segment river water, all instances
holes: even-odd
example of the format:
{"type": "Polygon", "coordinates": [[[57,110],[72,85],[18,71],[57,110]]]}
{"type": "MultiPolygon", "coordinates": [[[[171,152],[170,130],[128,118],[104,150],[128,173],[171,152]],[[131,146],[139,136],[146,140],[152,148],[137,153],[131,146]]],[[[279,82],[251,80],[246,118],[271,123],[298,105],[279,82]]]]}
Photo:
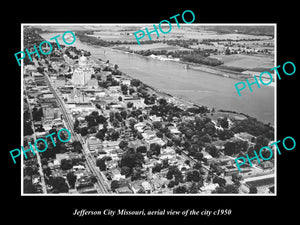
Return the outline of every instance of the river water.
{"type": "MultiPolygon", "coordinates": [[[[151,86],[177,97],[187,100],[196,104],[212,107],[216,109],[232,110],[238,112],[244,113],[254,117],[263,122],[274,124],[274,87],[261,85],[260,89],[256,85],[252,85],[253,93],[247,88],[240,92],[243,96],[239,97],[234,85],[239,81],[231,78],[227,78],[204,72],[190,69],[185,69],[183,64],[177,62],[165,61],[161,61],[147,57],[125,53],[121,51],[108,48],[97,47],[82,43],[77,39],[71,46],[89,51],[95,57],[118,65],[120,70],[135,78],[139,79],[143,82],[151,86]]],[[[40,35],[47,40],[56,35],[56,33],[44,33],[40,35]]],[[[61,40],[60,44],[65,44],[61,40]]]]}

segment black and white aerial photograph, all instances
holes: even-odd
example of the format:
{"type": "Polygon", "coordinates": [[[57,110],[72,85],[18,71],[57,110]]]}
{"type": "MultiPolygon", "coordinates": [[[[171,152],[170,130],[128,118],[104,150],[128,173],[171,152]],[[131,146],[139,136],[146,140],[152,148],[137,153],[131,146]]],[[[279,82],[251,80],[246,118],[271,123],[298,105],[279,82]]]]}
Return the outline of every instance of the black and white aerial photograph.
{"type": "MultiPolygon", "coordinates": [[[[39,56],[35,53],[23,60],[23,103],[24,149],[29,148],[28,142],[34,143],[38,139],[64,128],[70,131],[70,141],[63,143],[54,134],[53,143],[48,135],[46,145],[41,141],[37,142],[38,149],[48,149],[36,155],[27,153],[28,157],[23,162],[23,194],[106,195],[174,195],[178,194],[209,195],[233,194],[238,195],[273,195],[275,191],[275,177],[276,173],[274,157],[266,161],[250,160],[243,163],[234,160],[239,157],[248,158],[256,157],[254,152],[274,140],[275,119],[275,79],[268,76],[262,76],[262,81],[270,85],[255,84],[254,76],[259,77],[261,73],[275,67],[276,49],[275,24],[214,24],[207,25],[195,24],[181,24],[179,29],[175,24],[169,25],[160,26],[162,31],[172,30],[167,34],[157,35],[152,24],[22,24],[24,49],[34,52],[34,47],[45,41],[40,50],[39,56]],[[142,37],[147,28],[152,40],[147,36],[142,37]],[[235,88],[237,82],[241,82],[241,87],[235,88]],[[242,86],[248,82],[247,89],[242,86]],[[141,35],[135,35],[138,30],[141,35]]],[[[262,153],[267,159],[270,153],[265,149],[262,153]]]]}
{"type": "Polygon", "coordinates": [[[15,4],[3,17],[2,42],[2,130],[2,186],[7,190],[3,192],[4,221],[22,218],[22,224],[119,225],[167,224],[198,225],[273,224],[281,219],[297,222],[298,208],[290,203],[297,200],[297,178],[298,164],[297,139],[299,119],[297,108],[297,70],[299,54],[296,5],[286,2],[276,5],[265,5],[261,2],[200,2],[138,2],[41,2],[37,4],[32,1],[15,4]],[[21,12],[11,11],[17,7],[21,12]]]}

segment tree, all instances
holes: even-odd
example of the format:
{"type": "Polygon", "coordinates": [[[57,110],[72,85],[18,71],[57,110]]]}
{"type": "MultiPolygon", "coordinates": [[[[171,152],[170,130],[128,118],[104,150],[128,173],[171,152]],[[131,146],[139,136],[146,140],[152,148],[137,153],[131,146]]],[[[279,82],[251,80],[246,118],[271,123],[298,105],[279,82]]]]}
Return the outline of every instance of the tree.
{"type": "Polygon", "coordinates": [[[24,178],[23,183],[23,189],[24,193],[37,193],[37,190],[35,186],[33,185],[31,180],[27,179],[24,178]]]}
{"type": "Polygon", "coordinates": [[[54,177],[52,183],[53,188],[52,192],[55,193],[67,193],[69,189],[66,183],[64,178],[62,177],[54,177]]]}
{"type": "Polygon", "coordinates": [[[226,180],[222,178],[215,176],[213,179],[213,183],[218,183],[220,187],[224,187],[226,184],[226,180]]]}
{"type": "Polygon", "coordinates": [[[102,130],[100,130],[96,133],[95,137],[101,140],[104,140],[105,134],[106,133],[102,130]]]}
{"type": "Polygon", "coordinates": [[[204,133],[206,133],[212,136],[214,135],[216,130],[215,125],[211,122],[209,122],[205,124],[204,133]]]}
{"type": "Polygon", "coordinates": [[[137,180],[141,179],[141,175],[142,173],[140,169],[133,169],[132,176],[131,177],[131,181],[137,180]]]}
{"type": "Polygon", "coordinates": [[[237,173],[233,173],[232,176],[232,181],[236,184],[234,185],[240,186],[240,182],[242,178],[242,175],[241,175],[237,173]]]}
{"type": "Polygon", "coordinates": [[[133,104],[132,102],[128,102],[127,104],[127,108],[132,108],[133,104]]]}
{"type": "Polygon", "coordinates": [[[162,168],[161,164],[157,164],[153,167],[152,172],[155,173],[160,172],[162,168]]]}
{"type": "Polygon", "coordinates": [[[119,137],[120,136],[119,132],[114,130],[111,134],[110,136],[112,141],[116,141],[119,137]]]}
{"type": "Polygon", "coordinates": [[[183,177],[182,173],[178,168],[177,166],[170,166],[166,175],[166,178],[170,180],[171,178],[172,180],[174,176],[175,180],[181,180],[183,177]]]}
{"type": "Polygon", "coordinates": [[[24,176],[28,176],[32,177],[33,174],[34,176],[34,168],[33,170],[32,166],[26,166],[23,171],[24,171],[24,176]]]}
{"type": "Polygon", "coordinates": [[[208,134],[206,134],[200,138],[200,141],[207,143],[211,143],[212,139],[210,135],[208,134]]]}
{"type": "Polygon", "coordinates": [[[141,166],[144,162],[144,158],[142,154],[134,152],[134,153],[127,152],[122,155],[122,156],[120,164],[121,167],[126,166],[133,170],[134,167],[141,166]]]}
{"type": "Polygon", "coordinates": [[[235,142],[229,142],[225,143],[224,148],[224,152],[226,155],[230,155],[230,156],[240,153],[242,150],[243,152],[247,151],[248,147],[248,142],[246,141],[237,141],[235,142]]]}
{"type": "Polygon", "coordinates": [[[101,109],[101,107],[97,102],[96,105],[95,105],[97,109],[101,109]]]}
{"type": "Polygon", "coordinates": [[[186,174],[186,181],[191,182],[189,181],[200,182],[198,181],[202,180],[202,178],[198,170],[194,170],[192,171],[188,171],[186,174]]]}
{"type": "Polygon", "coordinates": [[[95,117],[96,123],[99,124],[104,124],[106,122],[106,118],[102,115],[99,115],[95,117]]]}
{"type": "Polygon", "coordinates": [[[121,88],[121,90],[124,95],[127,95],[128,88],[127,85],[123,85],[122,83],[121,88]]]}
{"type": "Polygon", "coordinates": [[[125,120],[127,116],[127,112],[124,110],[123,109],[120,113],[120,114],[124,120],[125,120]]]}
{"type": "Polygon", "coordinates": [[[99,167],[100,171],[105,171],[106,169],[105,159],[103,158],[99,159],[97,159],[96,162],[96,166],[99,167]]]}
{"type": "Polygon", "coordinates": [[[66,159],[62,159],[61,162],[60,168],[63,170],[68,170],[72,168],[73,166],[70,160],[66,159]]]}
{"type": "Polygon", "coordinates": [[[223,193],[239,193],[238,187],[237,186],[232,184],[229,184],[225,186],[225,192],[223,193]]]}
{"type": "Polygon", "coordinates": [[[160,154],[161,146],[159,144],[155,143],[151,143],[150,145],[150,149],[149,154],[150,156],[154,155],[158,156],[160,154]]]}
{"type": "Polygon", "coordinates": [[[74,123],[74,129],[76,129],[79,125],[79,120],[77,118],[74,123]]]}
{"type": "Polygon", "coordinates": [[[123,166],[121,169],[121,173],[120,171],[121,175],[125,175],[125,177],[128,177],[130,174],[130,168],[126,166],[123,166]]]}
{"type": "Polygon", "coordinates": [[[208,145],[206,148],[206,150],[212,157],[216,158],[220,156],[220,152],[219,151],[216,147],[217,146],[212,145],[208,145]]]}
{"type": "Polygon", "coordinates": [[[198,161],[194,164],[193,168],[199,170],[201,167],[202,169],[202,165],[201,162],[198,161]]]}
{"type": "Polygon", "coordinates": [[[192,183],[189,189],[188,190],[189,193],[195,193],[193,194],[199,193],[199,184],[195,183],[197,182],[192,182],[192,183]]]}
{"type": "Polygon", "coordinates": [[[69,172],[66,177],[67,177],[67,180],[71,188],[74,188],[75,187],[75,183],[77,179],[76,175],[72,172],[69,172]]]}
{"type": "Polygon", "coordinates": [[[158,101],[159,105],[166,106],[168,104],[165,98],[160,98],[158,101]]]}
{"type": "Polygon", "coordinates": [[[177,183],[173,180],[171,180],[168,184],[168,188],[173,188],[176,184],[177,183]]]}
{"type": "Polygon", "coordinates": [[[249,189],[249,194],[256,194],[258,192],[257,187],[253,186],[252,185],[249,189]]]}
{"type": "Polygon", "coordinates": [[[261,136],[268,139],[273,139],[274,137],[274,130],[272,127],[265,124],[259,121],[257,121],[257,119],[250,117],[247,118],[247,119],[240,121],[234,123],[233,127],[231,127],[231,130],[235,133],[246,132],[256,137],[261,136]]]}
{"type": "Polygon", "coordinates": [[[75,152],[81,152],[82,148],[82,146],[80,142],[81,141],[73,141],[72,144],[73,147],[75,152]]]}
{"type": "Polygon", "coordinates": [[[119,148],[123,150],[128,146],[128,141],[122,140],[121,140],[119,144],[119,148]]]}
{"type": "Polygon", "coordinates": [[[80,129],[80,133],[82,136],[86,136],[88,133],[88,127],[83,127],[80,129]]]}
{"type": "Polygon", "coordinates": [[[119,182],[117,180],[113,180],[111,183],[111,188],[113,191],[119,187],[119,182]]]}
{"type": "Polygon", "coordinates": [[[182,186],[179,186],[173,189],[173,192],[174,194],[179,193],[177,194],[182,193],[187,193],[188,191],[187,187],[184,185],[180,185],[182,186]]]}
{"type": "Polygon", "coordinates": [[[231,155],[235,154],[236,150],[236,144],[233,142],[227,142],[228,143],[225,143],[224,148],[224,152],[226,155],[233,156],[231,155]]]}
{"type": "Polygon", "coordinates": [[[139,146],[138,148],[137,146],[136,152],[145,153],[147,152],[147,147],[145,146],[139,146]]]}
{"type": "Polygon", "coordinates": [[[185,162],[184,162],[186,165],[190,165],[190,160],[185,160],[185,162]]]}
{"type": "Polygon", "coordinates": [[[32,111],[33,120],[36,121],[41,121],[42,116],[43,118],[43,113],[42,108],[37,109],[35,106],[32,111]]]}
{"type": "Polygon", "coordinates": [[[141,80],[136,79],[132,79],[131,81],[131,85],[137,87],[139,86],[141,82],[139,81],[141,80]]]}
{"type": "Polygon", "coordinates": [[[234,132],[225,128],[226,129],[221,130],[217,130],[217,133],[220,140],[225,140],[229,139],[234,136],[234,132]]]}
{"type": "Polygon", "coordinates": [[[31,122],[28,122],[24,121],[24,135],[32,135],[33,133],[32,127],[31,126],[31,122]]]}
{"type": "Polygon", "coordinates": [[[158,121],[154,121],[152,124],[155,130],[156,129],[161,129],[162,127],[162,123],[158,121]]]}
{"type": "Polygon", "coordinates": [[[224,118],[218,118],[218,122],[222,128],[224,128],[228,129],[229,125],[228,120],[225,116],[224,118]]]}

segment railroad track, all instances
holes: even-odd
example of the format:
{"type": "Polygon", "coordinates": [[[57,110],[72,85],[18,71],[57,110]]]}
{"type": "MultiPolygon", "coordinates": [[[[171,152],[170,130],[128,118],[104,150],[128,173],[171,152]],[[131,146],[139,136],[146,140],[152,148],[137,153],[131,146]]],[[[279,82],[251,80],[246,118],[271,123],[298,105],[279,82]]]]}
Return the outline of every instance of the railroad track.
{"type": "MultiPolygon", "coordinates": [[[[37,159],[39,167],[38,169],[41,179],[42,190],[46,195],[47,191],[46,184],[41,162],[41,159],[38,151],[35,151],[36,155],[37,155],[37,159]]],[[[30,115],[31,123],[31,127],[33,131],[33,132],[34,144],[36,140],[36,138],[35,128],[33,122],[33,118],[31,106],[29,101],[28,94],[26,88],[25,82],[23,80],[23,85],[25,93],[25,97],[27,102],[30,115]]]]}
{"type": "Polygon", "coordinates": [[[72,137],[72,139],[80,142],[83,148],[82,151],[86,159],[87,167],[88,165],[89,169],[95,176],[97,180],[97,184],[98,186],[97,191],[105,194],[109,193],[109,188],[105,182],[103,180],[102,175],[98,169],[97,168],[95,162],[92,157],[88,152],[89,152],[86,148],[84,141],[81,136],[74,132],[73,127],[73,123],[65,107],[63,102],[59,96],[58,95],[56,91],[52,86],[50,82],[50,78],[49,78],[48,74],[44,73],[44,74],[47,78],[49,86],[50,89],[55,96],[58,102],[64,116],[64,119],[67,125],[68,125],[68,129],[71,133],[72,137]]]}

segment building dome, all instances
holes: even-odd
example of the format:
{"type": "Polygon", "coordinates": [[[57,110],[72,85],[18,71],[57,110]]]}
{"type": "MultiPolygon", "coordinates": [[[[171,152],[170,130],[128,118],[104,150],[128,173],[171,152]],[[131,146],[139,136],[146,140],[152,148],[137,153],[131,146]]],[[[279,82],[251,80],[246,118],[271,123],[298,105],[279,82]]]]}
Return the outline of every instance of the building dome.
{"type": "Polygon", "coordinates": [[[88,60],[83,54],[79,59],[79,66],[84,66],[88,64],[88,60]]]}

